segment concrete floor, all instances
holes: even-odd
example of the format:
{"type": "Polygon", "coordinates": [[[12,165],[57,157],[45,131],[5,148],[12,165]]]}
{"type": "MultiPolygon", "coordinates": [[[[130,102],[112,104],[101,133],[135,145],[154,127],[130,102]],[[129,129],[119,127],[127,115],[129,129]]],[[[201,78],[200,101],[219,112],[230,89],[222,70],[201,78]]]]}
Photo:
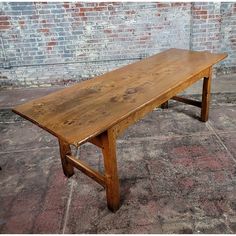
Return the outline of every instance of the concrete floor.
{"type": "MultiPolygon", "coordinates": [[[[16,104],[47,93],[55,89],[50,89],[34,90],[0,91],[0,128],[1,132],[0,145],[0,165],[2,169],[0,173],[0,233],[236,233],[236,93],[214,94],[212,102],[209,121],[205,123],[198,121],[199,109],[171,101],[169,110],[162,110],[158,109],[128,129],[126,133],[118,140],[117,156],[121,187],[122,206],[115,214],[106,209],[105,192],[102,187],[78,171],[71,179],[64,177],[61,167],[57,141],[54,137],[27,121],[12,113],[9,108],[16,104]]],[[[99,171],[103,171],[102,156],[99,149],[92,145],[88,144],[81,147],[78,152],[80,157],[99,171]]]]}

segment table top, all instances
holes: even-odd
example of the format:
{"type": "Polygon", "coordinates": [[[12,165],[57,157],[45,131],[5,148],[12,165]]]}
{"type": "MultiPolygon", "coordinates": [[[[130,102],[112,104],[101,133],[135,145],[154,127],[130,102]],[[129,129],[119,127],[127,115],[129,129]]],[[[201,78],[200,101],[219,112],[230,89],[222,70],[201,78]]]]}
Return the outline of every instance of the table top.
{"type": "Polygon", "coordinates": [[[193,76],[223,59],[228,55],[224,53],[220,54],[215,54],[207,52],[197,52],[180,49],[170,49],[132,64],[123,67],[94,78],[76,84],[72,86],[50,94],[41,98],[33,100],[22,105],[17,106],[13,111],[41,127],[57,137],[71,144],[78,145],[106,130],[155,99],[157,99],[166,92],[185,82],[193,76]]]}

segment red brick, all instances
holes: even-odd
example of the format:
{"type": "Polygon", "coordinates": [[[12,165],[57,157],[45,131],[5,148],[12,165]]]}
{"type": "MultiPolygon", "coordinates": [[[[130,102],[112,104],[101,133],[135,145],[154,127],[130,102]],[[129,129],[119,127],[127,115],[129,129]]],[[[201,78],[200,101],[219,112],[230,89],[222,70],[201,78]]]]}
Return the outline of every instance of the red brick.
{"type": "Polygon", "coordinates": [[[9,20],[9,17],[4,15],[0,15],[0,22],[5,22],[9,20]]]}
{"type": "Polygon", "coordinates": [[[208,11],[202,11],[204,10],[198,11],[199,10],[195,11],[194,10],[194,14],[199,15],[204,15],[208,14],[208,11]]]}
{"type": "Polygon", "coordinates": [[[104,7],[108,5],[108,3],[106,2],[100,2],[99,1],[98,6],[100,6],[104,7]]]}
{"type": "Polygon", "coordinates": [[[202,15],[201,14],[200,19],[207,19],[209,17],[206,15],[202,15]]]}
{"type": "Polygon", "coordinates": [[[112,33],[112,30],[108,29],[106,29],[105,28],[104,33],[112,33]]]}
{"type": "Polygon", "coordinates": [[[78,8],[80,8],[84,6],[82,3],[75,3],[75,7],[78,8]]]}
{"type": "Polygon", "coordinates": [[[50,31],[48,28],[43,28],[45,29],[39,29],[40,32],[47,33],[50,31]]]}
{"type": "Polygon", "coordinates": [[[46,44],[49,46],[53,46],[57,45],[57,42],[55,41],[51,41],[46,44]]]}
{"type": "Polygon", "coordinates": [[[157,3],[157,7],[160,8],[165,7],[169,7],[172,6],[168,3],[157,3]]]}
{"type": "Polygon", "coordinates": [[[176,7],[182,6],[180,7],[184,6],[187,6],[188,4],[189,3],[179,2],[175,2],[171,3],[171,6],[176,7]]]}
{"type": "Polygon", "coordinates": [[[70,6],[68,2],[65,2],[63,5],[64,8],[68,9],[70,6]]]}

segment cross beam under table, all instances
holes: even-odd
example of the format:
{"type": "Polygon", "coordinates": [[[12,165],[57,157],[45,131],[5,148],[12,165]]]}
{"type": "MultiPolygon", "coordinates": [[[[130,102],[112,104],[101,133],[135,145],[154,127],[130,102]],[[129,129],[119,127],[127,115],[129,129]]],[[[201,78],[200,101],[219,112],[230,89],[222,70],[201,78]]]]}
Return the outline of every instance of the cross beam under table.
{"type": "Polygon", "coordinates": [[[118,210],[120,206],[120,188],[117,165],[116,154],[116,142],[117,136],[121,134],[125,129],[143,117],[150,112],[156,107],[161,105],[162,108],[168,108],[168,99],[172,99],[201,108],[201,121],[205,122],[208,120],[210,97],[210,91],[212,75],[212,67],[209,68],[192,77],[189,83],[182,84],[173,91],[171,91],[164,97],[148,104],[121,121],[97,136],[92,138],[88,141],[102,149],[104,161],[105,173],[101,174],[87,165],[87,164],[82,161],[77,159],[71,154],[70,145],[59,139],[60,151],[62,165],[64,173],[67,177],[71,177],[74,173],[73,167],[78,169],[98,183],[104,187],[105,187],[106,191],[107,204],[109,209],[114,212],[118,210]],[[197,101],[177,96],[175,95],[182,91],[203,77],[202,101],[197,101]]]}

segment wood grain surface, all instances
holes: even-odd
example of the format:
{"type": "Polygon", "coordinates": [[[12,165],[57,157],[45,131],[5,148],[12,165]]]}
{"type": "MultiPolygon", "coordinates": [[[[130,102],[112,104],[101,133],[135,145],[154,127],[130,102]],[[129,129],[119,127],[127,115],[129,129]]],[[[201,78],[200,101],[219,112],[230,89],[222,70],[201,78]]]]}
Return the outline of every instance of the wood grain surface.
{"type": "Polygon", "coordinates": [[[137,62],[99,76],[53,93],[41,98],[30,101],[13,109],[13,111],[48,131],[60,139],[70,144],[78,145],[105,131],[127,117],[155,100],[156,101],[171,91],[175,95],[175,89],[188,82],[192,77],[209,68],[214,64],[225,58],[228,54],[215,54],[207,52],[197,52],[180,49],[170,49],[163,52],[137,62]]]}

